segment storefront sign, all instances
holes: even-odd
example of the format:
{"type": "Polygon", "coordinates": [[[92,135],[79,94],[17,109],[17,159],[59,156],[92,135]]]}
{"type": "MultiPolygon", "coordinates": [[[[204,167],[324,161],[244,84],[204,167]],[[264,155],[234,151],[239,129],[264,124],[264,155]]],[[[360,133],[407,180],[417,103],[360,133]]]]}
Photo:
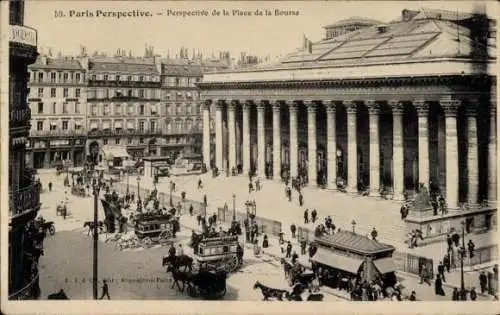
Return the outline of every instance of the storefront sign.
{"type": "Polygon", "coordinates": [[[33,46],[37,47],[37,31],[33,29],[27,27],[16,25],[10,25],[9,40],[11,42],[13,42],[21,44],[33,46]]]}

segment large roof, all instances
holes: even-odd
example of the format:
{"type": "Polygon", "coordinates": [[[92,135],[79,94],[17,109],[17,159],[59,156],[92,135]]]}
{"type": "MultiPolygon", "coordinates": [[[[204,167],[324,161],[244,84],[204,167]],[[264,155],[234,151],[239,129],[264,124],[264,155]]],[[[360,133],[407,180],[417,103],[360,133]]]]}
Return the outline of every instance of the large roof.
{"type": "Polygon", "coordinates": [[[71,57],[59,57],[55,58],[42,56],[39,56],[34,64],[29,66],[30,69],[44,69],[67,70],[83,70],[82,66],[78,60],[71,57]]]}
{"type": "Polygon", "coordinates": [[[383,24],[381,23],[383,22],[372,19],[363,17],[360,17],[354,16],[328,25],[323,27],[325,28],[329,28],[340,27],[350,25],[372,25],[383,24]]]}
{"type": "Polygon", "coordinates": [[[373,254],[373,253],[394,251],[395,249],[393,246],[375,241],[367,237],[348,231],[340,231],[332,235],[325,235],[321,237],[314,239],[320,244],[333,246],[335,247],[353,251],[364,254],[373,254]]]}

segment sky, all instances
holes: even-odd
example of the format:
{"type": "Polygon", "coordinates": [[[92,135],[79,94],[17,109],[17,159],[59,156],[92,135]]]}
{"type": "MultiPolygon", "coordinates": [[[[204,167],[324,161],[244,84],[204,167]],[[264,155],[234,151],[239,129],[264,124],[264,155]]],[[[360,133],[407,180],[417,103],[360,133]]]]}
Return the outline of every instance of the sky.
{"type": "MultiPolygon", "coordinates": [[[[236,57],[242,51],[255,55],[275,57],[285,55],[301,47],[304,36],[313,41],[321,40],[325,33],[323,26],[354,16],[365,17],[385,22],[399,18],[404,8],[412,9],[427,8],[472,12],[475,3],[466,1],[455,2],[449,1],[435,2],[401,1],[383,2],[353,1],[349,2],[333,1],[268,1],[264,2],[236,1],[101,1],[77,1],[27,0],[25,6],[25,25],[36,28],[38,32],[39,49],[46,53],[51,46],[53,54],[74,55],[79,53],[81,45],[85,45],[89,54],[96,50],[112,55],[120,48],[137,56],[144,55],[145,44],[154,46],[154,52],[166,56],[167,52],[173,58],[182,46],[189,48],[189,57],[192,53],[192,49],[201,50],[206,57],[210,57],[213,52],[228,50],[236,57]],[[129,12],[135,10],[152,13],[151,17],[132,17],[122,18],[98,16],[98,11],[129,12]],[[208,16],[168,16],[168,10],[199,10],[208,12],[208,16]],[[275,16],[275,9],[283,11],[298,11],[298,15],[275,16]],[[251,16],[234,16],[238,13],[232,10],[249,11],[251,16]],[[255,15],[256,10],[263,12],[263,16],[255,15]],[[224,16],[222,10],[226,10],[230,15],[224,16]],[[265,10],[269,10],[270,16],[265,15],[265,10]],[[221,15],[213,15],[214,10],[221,15]],[[61,14],[65,17],[55,17],[61,14]]],[[[486,2],[486,11],[491,13],[495,2],[486,2]]]]}

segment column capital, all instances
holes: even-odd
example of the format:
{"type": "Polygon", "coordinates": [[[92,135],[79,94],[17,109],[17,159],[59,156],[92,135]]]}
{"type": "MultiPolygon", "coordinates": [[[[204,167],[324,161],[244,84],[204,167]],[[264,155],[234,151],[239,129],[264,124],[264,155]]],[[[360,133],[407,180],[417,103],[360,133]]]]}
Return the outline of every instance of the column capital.
{"type": "Polygon", "coordinates": [[[316,112],[316,108],[317,104],[315,101],[311,100],[302,100],[303,104],[306,106],[308,114],[310,112],[316,112]]]}
{"type": "Polygon", "coordinates": [[[372,100],[366,100],[364,102],[367,107],[368,111],[370,115],[376,115],[379,113],[380,109],[380,105],[378,101],[372,100]]]}
{"type": "Polygon", "coordinates": [[[404,102],[403,102],[399,100],[389,100],[388,103],[392,110],[393,115],[402,115],[404,110],[404,102]]]}
{"type": "Polygon", "coordinates": [[[212,102],[212,100],[206,100],[202,102],[201,103],[201,104],[203,108],[203,109],[207,110],[211,110],[210,109],[212,102]]]}
{"type": "Polygon", "coordinates": [[[331,113],[335,114],[337,106],[337,103],[334,101],[324,101],[324,105],[327,113],[331,113]]]}
{"type": "Polygon", "coordinates": [[[256,105],[258,111],[262,111],[264,110],[266,105],[266,101],[264,100],[256,100],[254,101],[256,105]]]}
{"type": "Polygon", "coordinates": [[[217,110],[219,110],[223,108],[224,104],[224,100],[214,100],[214,103],[217,110]]]}
{"type": "Polygon", "coordinates": [[[281,102],[279,101],[275,101],[277,102],[273,102],[271,105],[274,112],[279,112],[281,108],[281,102]]]}
{"type": "Polygon", "coordinates": [[[439,102],[444,112],[445,117],[453,117],[457,115],[457,111],[459,106],[461,105],[461,101],[460,100],[448,99],[441,99],[439,102]]]}
{"type": "Polygon", "coordinates": [[[419,99],[420,100],[415,100],[412,102],[417,111],[417,115],[420,117],[425,116],[427,116],[429,111],[429,105],[428,101],[423,100],[419,99]]]}
{"type": "Polygon", "coordinates": [[[227,107],[228,111],[235,111],[236,107],[238,103],[238,100],[230,100],[228,101],[228,105],[227,107]]]}
{"type": "Polygon", "coordinates": [[[356,114],[357,110],[357,102],[353,100],[343,100],[342,102],[345,107],[348,114],[356,114]]]}

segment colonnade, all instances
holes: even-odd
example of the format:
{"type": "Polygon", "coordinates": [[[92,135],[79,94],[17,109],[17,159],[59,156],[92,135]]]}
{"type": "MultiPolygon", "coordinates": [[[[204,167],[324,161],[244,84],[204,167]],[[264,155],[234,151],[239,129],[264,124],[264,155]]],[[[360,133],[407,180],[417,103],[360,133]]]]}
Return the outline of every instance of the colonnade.
{"type": "MultiPolygon", "coordinates": [[[[479,175],[478,157],[477,108],[482,105],[476,100],[460,100],[445,98],[437,102],[422,100],[407,101],[391,100],[382,101],[368,100],[321,101],[305,100],[296,101],[238,100],[206,100],[204,108],[203,149],[204,163],[210,167],[210,108],[215,104],[215,166],[220,169],[233,169],[240,163],[246,175],[251,168],[251,154],[253,146],[250,140],[251,134],[251,110],[256,109],[257,123],[256,130],[257,160],[255,164],[258,173],[262,174],[266,166],[266,107],[272,107],[272,175],[274,179],[280,179],[282,163],[282,142],[286,141],[289,145],[289,169],[291,177],[296,177],[298,173],[298,107],[304,105],[307,112],[307,151],[308,163],[307,172],[309,185],[316,185],[317,179],[317,111],[320,106],[324,107],[326,114],[326,126],[319,126],[326,129],[326,182],[328,188],[335,188],[337,175],[337,126],[336,111],[339,106],[344,106],[347,114],[347,191],[357,191],[358,179],[358,151],[357,118],[359,105],[364,104],[368,110],[369,164],[369,187],[372,194],[377,194],[381,188],[380,159],[380,108],[382,104],[389,107],[392,112],[392,183],[395,198],[402,197],[404,190],[404,133],[403,116],[405,106],[411,105],[415,107],[418,119],[418,182],[428,184],[430,180],[429,127],[429,106],[440,106],[444,114],[446,189],[445,196],[450,207],[457,207],[459,198],[459,170],[457,120],[457,113],[460,106],[465,106],[467,118],[468,203],[473,204],[478,203],[479,175]],[[282,110],[288,110],[288,139],[282,139],[282,110]],[[227,133],[228,155],[223,157],[223,116],[227,117],[227,133]],[[235,113],[238,107],[242,110],[242,122],[237,121],[235,113]],[[236,133],[237,123],[242,125],[241,139],[237,139],[236,133]],[[242,161],[237,162],[237,147],[242,149],[242,161]],[[227,165],[222,164],[227,157],[227,165]],[[222,114],[227,109],[227,115],[222,114]]],[[[489,112],[488,171],[488,200],[496,200],[496,103],[488,107],[489,112]]]]}

